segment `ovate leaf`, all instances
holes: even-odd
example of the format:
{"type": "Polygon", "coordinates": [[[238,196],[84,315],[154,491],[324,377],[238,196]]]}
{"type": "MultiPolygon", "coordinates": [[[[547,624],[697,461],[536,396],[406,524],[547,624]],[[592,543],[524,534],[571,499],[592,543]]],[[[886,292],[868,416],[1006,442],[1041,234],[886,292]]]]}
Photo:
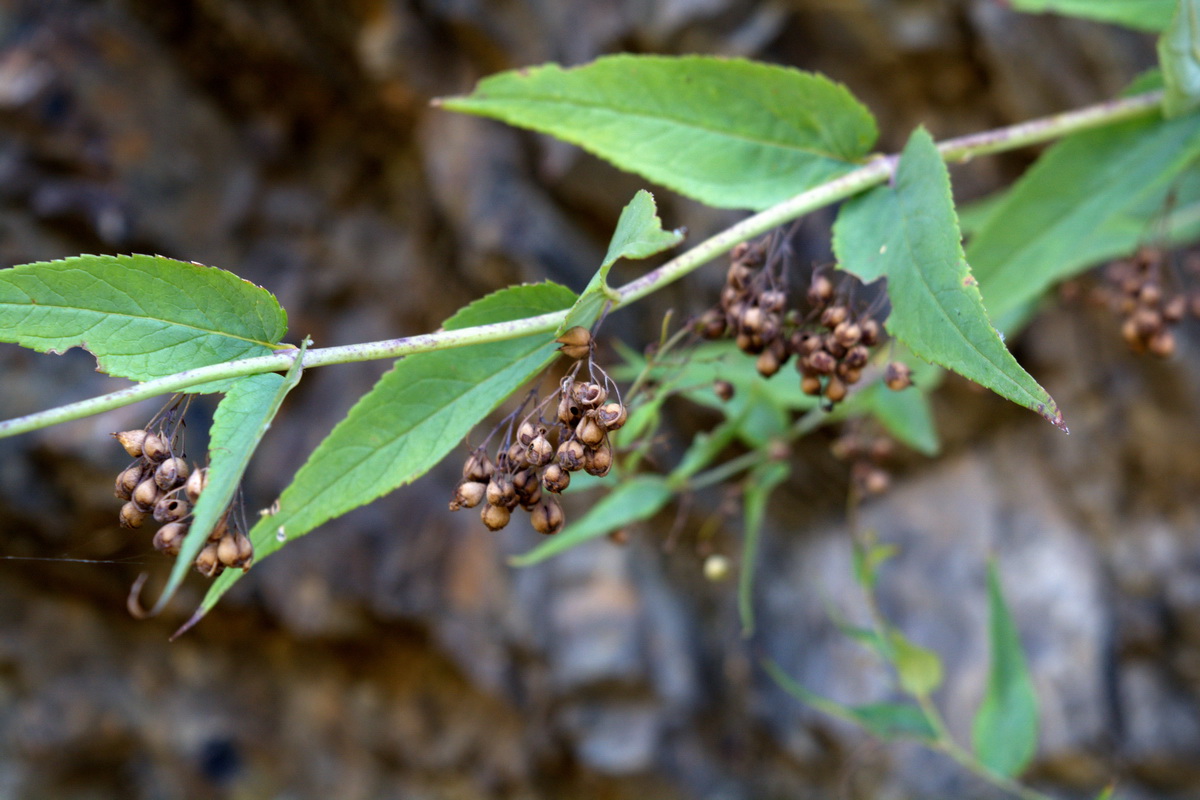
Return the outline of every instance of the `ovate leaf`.
{"type": "Polygon", "coordinates": [[[563,531],[547,539],[528,552],[510,559],[512,566],[531,566],[578,545],[654,515],[671,499],[673,493],[662,476],[646,474],[635,476],[622,483],[588,510],[577,521],[569,522],[563,531]]]}
{"type": "Polygon", "coordinates": [[[915,738],[930,742],[938,740],[937,733],[927,718],[917,706],[899,703],[878,703],[850,706],[839,703],[810,691],[792,679],[774,661],[766,660],[763,665],[772,678],[790,695],[826,714],[858,725],[885,741],[906,738],[915,738]]]}
{"type": "Polygon", "coordinates": [[[1007,777],[1015,776],[1024,770],[1036,751],[1038,730],[1038,714],[1036,697],[1016,627],[1003,595],[996,566],[990,562],[988,570],[989,630],[990,664],[986,694],[973,722],[972,737],[977,758],[992,772],[1007,777]]]}
{"type": "Polygon", "coordinates": [[[575,326],[590,327],[597,319],[606,303],[620,299],[619,295],[607,285],[607,276],[614,263],[621,258],[634,259],[646,258],[676,245],[684,238],[682,230],[665,231],[657,214],[653,194],[640,189],[622,211],[605,257],[598,271],[569,312],[559,332],[575,326]]]}
{"type": "Polygon", "coordinates": [[[1024,12],[1049,12],[1118,24],[1143,31],[1160,31],[1169,23],[1176,0],[1012,0],[1013,7],[1024,12]]]}
{"type": "Polygon", "coordinates": [[[752,636],[754,628],[753,596],[754,578],[766,505],[774,489],[790,475],[790,468],[785,461],[771,461],[751,472],[747,479],[744,495],[744,539],[739,577],[738,596],[739,613],[744,636],[752,636]]]}
{"type": "MultiPolygon", "coordinates": [[[[58,261],[32,263],[0,271],[0,341],[13,342],[42,352],[59,353],[81,346],[96,356],[99,369],[107,374],[141,381],[230,360],[270,354],[287,331],[287,316],[271,293],[224,270],[154,256],[134,255],[126,256],[81,256],[58,261]]],[[[216,391],[229,383],[204,385],[203,391],[216,391]]]]}
{"type": "Polygon", "coordinates": [[[842,267],[868,282],[885,276],[892,309],[886,323],[887,329],[919,357],[948,368],[1045,417],[1060,427],[1064,427],[1062,416],[1052,398],[1016,362],[989,321],[979,290],[962,252],[947,171],[928,132],[921,128],[913,133],[900,158],[892,184],[878,188],[843,207],[836,223],[834,245],[842,267]]]}
{"type": "MultiPolygon", "coordinates": [[[[1200,114],[1165,121],[1158,117],[1130,121],[1072,135],[1051,147],[1009,191],[967,246],[966,254],[992,316],[999,320],[1041,295],[1051,285],[1105,259],[1131,253],[1150,231],[1159,229],[1149,221],[1170,211],[1182,173],[1200,154],[1200,114]]],[[[1178,234],[1193,233],[1196,226],[1181,222],[1178,234]]]]}
{"type": "Polygon", "coordinates": [[[897,671],[901,687],[907,692],[917,697],[927,697],[940,686],[943,678],[943,670],[940,658],[935,652],[914,643],[895,629],[888,631],[894,665],[897,671]]]}
{"type": "Polygon", "coordinates": [[[676,57],[616,55],[568,70],[553,64],[505,72],[482,80],[470,95],[445,99],[440,104],[449,109],[495,118],[517,126],[539,131],[578,145],[613,164],[714,207],[762,209],[844,173],[869,152],[877,134],[872,116],[844,87],[818,75],[750,61],[699,56],[676,57]]]}
{"type": "Polygon", "coordinates": [[[1180,116],[1200,106],[1200,0],[1176,0],[1175,12],[1169,24],[1158,41],[1157,47],[1159,60],[1165,85],[1164,110],[1168,118],[1180,116]]]}
{"type": "MultiPolygon", "coordinates": [[[[353,408],[316,449],[279,498],[277,512],[264,516],[250,532],[257,560],[262,560],[295,538],[422,475],[441,460],[485,416],[556,357],[555,344],[546,333],[509,340],[417,354],[399,360],[353,408]]],[[[508,287],[471,304],[443,323],[448,330],[513,320],[565,309],[577,299],[573,292],[555,283],[508,287]]],[[[227,572],[218,579],[204,601],[200,614],[211,608],[236,578],[227,572]]]]}

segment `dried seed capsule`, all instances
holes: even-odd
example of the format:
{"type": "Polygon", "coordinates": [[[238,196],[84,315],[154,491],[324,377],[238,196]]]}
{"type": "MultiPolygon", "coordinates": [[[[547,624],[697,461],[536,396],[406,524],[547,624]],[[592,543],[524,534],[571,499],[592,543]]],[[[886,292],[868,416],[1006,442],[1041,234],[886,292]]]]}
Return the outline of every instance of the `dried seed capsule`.
{"type": "Polygon", "coordinates": [[[882,462],[888,460],[894,453],[895,446],[893,440],[885,436],[874,438],[870,445],[870,456],[873,461],[878,462],[882,462]]]}
{"type": "Polygon", "coordinates": [[[804,394],[812,396],[816,396],[821,394],[822,388],[821,379],[814,375],[804,375],[801,380],[801,389],[804,394]]]}
{"type": "Polygon", "coordinates": [[[153,514],[155,520],[159,522],[175,522],[188,515],[191,510],[190,504],[184,499],[176,495],[168,495],[160,498],[154,507],[153,514]]]}
{"type": "Polygon", "coordinates": [[[124,504],[120,510],[119,516],[119,520],[121,527],[130,528],[138,528],[143,524],[148,513],[142,509],[133,501],[129,501],[124,504]]]}
{"type": "Polygon", "coordinates": [[[143,511],[149,511],[155,504],[159,498],[160,492],[152,477],[143,480],[136,486],[132,494],[131,500],[143,511]]]}
{"type": "Polygon", "coordinates": [[[1131,317],[1137,333],[1143,337],[1148,337],[1155,333],[1162,328],[1162,319],[1160,313],[1148,308],[1138,308],[1131,317]]]}
{"type": "Polygon", "coordinates": [[[569,391],[564,391],[558,405],[557,416],[561,423],[570,427],[574,427],[582,417],[584,411],[571,395],[569,391]]]}
{"type": "Polygon", "coordinates": [[[450,511],[456,511],[462,508],[472,508],[478,505],[485,498],[487,490],[487,484],[480,482],[463,480],[456,488],[454,497],[449,506],[450,511]]]}
{"type": "Polygon", "coordinates": [[[585,452],[584,468],[587,473],[599,477],[607,475],[612,465],[612,446],[606,439],[598,448],[588,448],[585,452]]]}
{"type": "Polygon", "coordinates": [[[911,370],[908,365],[901,362],[893,361],[888,364],[885,370],[885,382],[889,389],[897,391],[907,388],[912,385],[911,376],[911,370]]]}
{"type": "Polygon", "coordinates": [[[585,445],[592,447],[598,446],[606,438],[606,432],[604,427],[596,420],[594,415],[589,413],[579,424],[576,430],[576,437],[585,445]]]}
{"type": "Polygon", "coordinates": [[[536,426],[529,421],[524,421],[518,429],[517,439],[522,446],[528,446],[537,436],[546,434],[546,430],[544,426],[536,426]]]}
{"type": "Polygon", "coordinates": [[[1187,298],[1183,295],[1175,295],[1163,305],[1162,314],[1164,320],[1171,322],[1177,322],[1182,319],[1187,310],[1187,298]]]}
{"type": "Polygon", "coordinates": [[[153,462],[159,462],[166,458],[170,453],[170,449],[168,443],[162,436],[152,433],[147,433],[142,442],[142,454],[149,460],[153,462]]]}
{"type": "Polygon", "coordinates": [[[197,571],[206,577],[213,577],[224,569],[218,557],[218,542],[210,541],[201,550],[194,563],[197,571]]]}
{"type": "Polygon", "coordinates": [[[861,340],[862,334],[862,330],[860,326],[854,323],[848,321],[844,321],[836,326],[833,331],[833,335],[841,345],[847,348],[851,348],[861,340]]]}
{"type": "Polygon", "coordinates": [[[189,527],[187,523],[181,522],[174,522],[162,526],[156,533],[153,539],[153,545],[157,551],[172,556],[178,555],[189,527]]]}
{"type": "Polygon", "coordinates": [[[518,494],[519,503],[524,510],[528,511],[532,511],[537,504],[541,501],[543,496],[541,483],[536,481],[528,492],[518,494]]]}
{"type": "Polygon", "coordinates": [[[761,332],[766,318],[765,312],[760,308],[756,306],[751,306],[744,311],[738,320],[738,323],[742,329],[755,333],[761,332]]]}
{"type": "Polygon", "coordinates": [[[248,568],[252,562],[254,557],[254,551],[252,542],[246,535],[239,531],[235,535],[238,548],[238,566],[244,569],[248,568]]]}
{"type": "Polygon", "coordinates": [[[734,260],[731,264],[727,272],[727,285],[739,291],[747,289],[751,282],[756,272],[753,267],[741,261],[734,260]]]}
{"type": "Polygon", "coordinates": [[[564,468],[559,464],[555,463],[547,466],[542,476],[542,486],[548,491],[556,493],[562,492],[569,486],[570,480],[570,472],[564,468]]]}
{"type": "Polygon", "coordinates": [[[735,388],[733,384],[726,380],[717,379],[713,384],[713,391],[720,400],[727,402],[732,399],[735,393],[735,388]]]}
{"type": "Polygon", "coordinates": [[[139,457],[143,455],[143,443],[148,433],[145,429],[134,430],[115,432],[111,434],[131,457],[139,457]]]}
{"type": "Polygon", "coordinates": [[[787,296],[783,291],[775,290],[766,290],[760,295],[759,302],[762,307],[770,312],[777,313],[781,312],[786,304],[787,296]]]}
{"type": "Polygon", "coordinates": [[[197,501],[201,493],[207,485],[208,475],[207,467],[193,470],[186,480],[185,487],[185,492],[189,500],[193,503],[197,501]]]}
{"type": "Polygon", "coordinates": [[[1147,350],[1154,355],[1162,358],[1166,358],[1173,354],[1175,347],[1175,340],[1173,332],[1167,328],[1162,328],[1149,337],[1146,343],[1147,350]]]}
{"type": "Polygon", "coordinates": [[[844,357],[844,363],[849,367],[856,369],[860,369],[867,364],[870,354],[869,349],[864,345],[860,344],[850,348],[844,357]]]}
{"type": "Polygon", "coordinates": [[[166,459],[159,465],[155,472],[154,477],[156,483],[161,490],[168,491],[185,482],[188,476],[188,468],[186,462],[182,459],[176,457],[166,459]]]}
{"type": "Polygon", "coordinates": [[[528,462],[526,452],[526,447],[518,441],[514,441],[509,447],[505,454],[508,465],[515,466],[519,468],[528,466],[528,462]]]}
{"type": "Polygon", "coordinates": [[[1137,325],[1133,318],[1127,318],[1122,322],[1121,332],[1123,338],[1129,346],[1137,352],[1141,352],[1144,347],[1141,334],[1139,333],[1137,325]]]}
{"type": "Polygon", "coordinates": [[[217,543],[217,556],[219,561],[223,566],[230,567],[240,566],[239,561],[239,549],[237,543],[236,536],[230,532],[217,543]]]}
{"type": "Polygon", "coordinates": [[[838,460],[843,461],[847,461],[857,457],[862,454],[862,441],[859,437],[851,433],[847,433],[839,437],[831,444],[830,449],[831,454],[838,460]]]}
{"type": "Polygon", "coordinates": [[[738,348],[744,352],[749,354],[756,355],[761,352],[764,346],[761,338],[757,337],[746,331],[742,331],[737,334],[735,341],[738,348]]]}
{"type": "Polygon", "coordinates": [[[806,357],[806,366],[814,372],[818,374],[829,374],[833,373],[837,365],[837,361],[833,355],[824,350],[819,350],[806,357]]]}
{"type": "Polygon", "coordinates": [[[116,479],[114,487],[114,493],[117,498],[124,500],[131,500],[133,491],[142,480],[142,464],[138,462],[119,473],[116,479]]]}
{"type": "Polygon", "coordinates": [[[559,445],[556,456],[558,463],[565,469],[569,471],[576,471],[584,466],[586,447],[577,439],[571,439],[559,445]]]}
{"type": "Polygon", "coordinates": [[[861,370],[850,367],[844,363],[840,363],[836,372],[837,376],[843,380],[847,386],[855,384],[861,379],[861,370]]]}
{"type": "Polygon", "coordinates": [[[890,476],[886,470],[863,463],[860,468],[855,470],[854,478],[863,493],[870,495],[876,495],[884,492],[890,487],[890,476]]]}
{"type": "Polygon", "coordinates": [[[823,326],[832,330],[848,318],[848,311],[845,306],[837,305],[826,308],[822,313],[820,321],[823,326]]]}
{"type": "Polygon", "coordinates": [[[745,306],[743,301],[746,296],[744,291],[732,286],[727,286],[722,289],[719,300],[720,306],[728,312],[732,312],[735,308],[739,309],[740,316],[740,307],[745,306]]]}
{"type": "Polygon", "coordinates": [[[561,506],[556,497],[546,497],[530,511],[531,523],[535,530],[545,535],[551,535],[559,531],[564,526],[565,518],[561,506]]]}
{"type": "Polygon", "coordinates": [[[868,347],[873,346],[878,342],[881,331],[879,323],[875,319],[868,318],[860,321],[859,324],[862,331],[862,343],[868,347]]]}
{"type": "Polygon", "coordinates": [[[553,459],[555,450],[553,446],[543,433],[533,439],[529,444],[526,450],[526,459],[531,465],[539,467],[547,464],[553,459]]]}
{"type": "Polygon", "coordinates": [[[825,350],[836,359],[840,359],[845,356],[848,350],[837,338],[834,334],[831,333],[822,338],[822,343],[825,350]]]}
{"type": "Polygon", "coordinates": [[[485,496],[489,505],[506,507],[516,502],[516,493],[512,478],[509,473],[496,472],[492,477],[486,488],[485,496]]]}
{"type": "Polygon", "coordinates": [[[824,389],[824,397],[832,403],[838,403],[845,399],[847,392],[847,388],[845,382],[835,374],[829,377],[824,389]]]}
{"type": "Polygon", "coordinates": [[[810,331],[795,331],[789,339],[789,345],[796,354],[801,356],[808,355],[821,348],[822,341],[821,337],[810,331]]]}
{"type": "Polygon", "coordinates": [[[586,409],[594,408],[603,404],[607,398],[607,390],[599,384],[587,382],[576,382],[572,388],[572,396],[579,405],[586,409]]]}
{"type": "Polygon", "coordinates": [[[814,275],[808,289],[807,296],[809,303],[814,306],[821,306],[833,297],[833,286],[829,279],[820,275],[814,275]]]}
{"type": "Polygon", "coordinates": [[[758,372],[764,377],[770,377],[776,374],[779,370],[781,366],[780,360],[772,348],[766,348],[758,357],[755,365],[758,372]]]}
{"type": "Polygon", "coordinates": [[[565,332],[555,340],[560,344],[559,351],[569,358],[577,360],[587,357],[591,351],[592,337],[588,329],[576,325],[565,332]]]}
{"type": "Polygon", "coordinates": [[[534,487],[539,486],[537,471],[531,467],[514,473],[512,479],[514,490],[520,495],[526,494],[532,491],[534,487]]]}
{"type": "Polygon", "coordinates": [[[481,447],[473,451],[464,463],[461,476],[466,480],[476,482],[485,482],[490,479],[494,471],[494,467],[486,452],[481,447]]]}
{"type": "Polygon", "coordinates": [[[1155,306],[1162,300],[1162,288],[1155,282],[1151,281],[1143,284],[1138,292],[1138,301],[1145,306],[1155,306]]]}
{"type": "Polygon", "coordinates": [[[695,331],[704,339],[719,339],[725,335],[727,327],[726,317],[722,311],[715,309],[709,309],[698,318],[695,324],[695,331]]]}
{"type": "Polygon", "coordinates": [[[608,431],[614,431],[620,429],[625,423],[628,417],[627,409],[622,403],[611,402],[604,405],[596,411],[595,419],[608,431]]]}
{"type": "Polygon", "coordinates": [[[508,523],[511,517],[511,512],[507,507],[503,506],[489,505],[483,506],[481,513],[481,518],[485,526],[490,530],[495,531],[504,528],[508,523]]]}

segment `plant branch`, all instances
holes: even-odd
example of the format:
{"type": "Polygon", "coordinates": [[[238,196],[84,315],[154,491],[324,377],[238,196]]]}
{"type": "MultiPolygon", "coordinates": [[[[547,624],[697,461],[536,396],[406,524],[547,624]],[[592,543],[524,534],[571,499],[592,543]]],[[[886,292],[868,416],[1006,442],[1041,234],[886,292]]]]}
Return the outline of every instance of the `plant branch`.
{"type": "MultiPolygon", "coordinates": [[[[613,309],[628,305],[681,278],[736,246],[819,208],[849,198],[889,179],[899,157],[881,155],[856,169],[743,220],[639,278],[614,290],[613,309]]],[[[288,370],[298,353],[291,349],[271,355],[211,365],[144,382],[109,394],[0,422],[0,438],[14,435],[108,411],[160,395],[182,391],[201,384],[255,374],[288,370]]],[[[1161,103],[1163,92],[1157,91],[1103,103],[957,139],[948,140],[939,145],[939,151],[946,161],[966,161],[978,155],[1005,151],[1154,113],[1161,103]]],[[[565,320],[566,310],[508,322],[366,343],[309,350],[303,357],[303,368],[402,357],[411,354],[505,340],[556,330],[565,320]]]]}

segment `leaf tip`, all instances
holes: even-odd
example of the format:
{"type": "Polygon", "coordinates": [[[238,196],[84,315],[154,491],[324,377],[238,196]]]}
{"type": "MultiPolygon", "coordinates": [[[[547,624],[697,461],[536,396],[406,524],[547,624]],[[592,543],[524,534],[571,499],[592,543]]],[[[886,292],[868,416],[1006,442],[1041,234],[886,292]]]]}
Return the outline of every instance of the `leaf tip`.
{"type": "Polygon", "coordinates": [[[202,607],[197,609],[195,613],[168,639],[173,642],[196,625],[206,615],[207,610],[202,607]]]}

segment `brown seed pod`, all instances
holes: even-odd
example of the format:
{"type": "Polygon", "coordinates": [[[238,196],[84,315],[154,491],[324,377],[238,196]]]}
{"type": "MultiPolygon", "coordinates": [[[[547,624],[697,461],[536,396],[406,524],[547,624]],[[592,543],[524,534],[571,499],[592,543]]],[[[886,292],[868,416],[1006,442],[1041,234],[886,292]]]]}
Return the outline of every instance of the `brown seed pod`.
{"type": "Polygon", "coordinates": [[[859,325],[862,332],[861,343],[869,347],[873,346],[878,343],[881,332],[880,324],[874,319],[869,318],[860,320],[859,325]]]}
{"type": "Polygon", "coordinates": [[[857,384],[861,378],[862,373],[860,369],[850,367],[844,363],[840,363],[836,372],[837,376],[843,380],[847,386],[857,384]]]}
{"type": "Polygon", "coordinates": [[[863,443],[860,437],[852,433],[846,433],[834,440],[830,447],[831,454],[839,461],[848,461],[857,457],[863,452],[863,443]]]}
{"type": "Polygon", "coordinates": [[[168,491],[185,482],[188,476],[188,466],[183,459],[175,457],[166,459],[156,468],[154,476],[155,482],[161,490],[168,491]]]}
{"type": "Polygon", "coordinates": [[[526,459],[532,465],[538,467],[546,465],[553,459],[555,451],[553,446],[543,433],[531,440],[526,450],[526,459]]]}
{"type": "Polygon", "coordinates": [[[852,472],[854,479],[862,492],[869,495],[877,495],[886,491],[890,485],[890,474],[885,470],[865,462],[855,465],[856,469],[852,472]]]}
{"type": "Polygon", "coordinates": [[[893,440],[885,436],[881,436],[873,439],[870,445],[870,456],[873,461],[877,462],[884,462],[891,458],[895,450],[895,444],[893,440]]]}
{"type": "Polygon", "coordinates": [[[828,352],[823,350],[819,350],[806,357],[806,366],[814,372],[818,374],[829,374],[833,373],[837,365],[837,360],[828,352]]]}
{"type": "Polygon", "coordinates": [[[115,432],[111,434],[131,457],[139,457],[143,455],[143,443],[148,433],[145,429],[134,430],[115,432]]]}
{"type": "Polygon", "coordinates": [[[1169,322],[1177,322],[1183,318],[1187,310],[1187,298],[1183,295],[1176,295],[1171,298],[1163,305],[1162,312],[1163,319],[1169,322]]]}
{"type": "Polygon", "coordinates": [[[843,359],[844,363],[849,367],[856,369],[860,369],[866,365],[869,359],[870,351],[865,345],[859,344],[849,349],[843,359]]]}
{"type": "Polygon", "coordinates": [[[583,410],[578,402],[574,400],[569,391],[563,391],[558,405],[557,416],[561,423],[570,427],[574,427],[583,416],[583,410]]]}
{"type": "Polygon", "coordinates": [[[1146,347],[1149,352],[1154,355],[1161,358],[1166,358],[1173,354],[1175,347],[1175,340],[1173,332],[1167,328],[1162,328],[1149,337],[1146,343],[1146,347]]]}
{"type": "Polygon", "coordinates": [[[804,375],[801,380],[801,389],[804,394],[812,396],[821,395],[822,387],[821,379],[814,375],[804,375]]]}
{"type": "Polygon", "coordinates": [[[571,392],[574,399],[582,408],[587,409],[595,408],[603,404],[607,398],[607,390],[599,384],[587,382],[575,382],[571,392]]]}
{"type": "Polygon", "coordinates": [[[851,348],[857,344],[862,339],[862,330],[860,326],[852,322],[844,321],[835,327],[833,331],[833,335],[841,345],[847,348],[851,348]]]}
{"type": "Polygon", "coordinates": [[[744,352],[749,354],[756,355],[761,352],[764,346],[762,340],[748,332],[742,331],[736,335],[735,342],[738,348],[744,352]]]}
{"type": "Polygon", "coordinates": [[[584,466],[586,447],[577,439],[571,439],[560,444],[557,450],[556,458],[558,463],[565,469],[569,471],[576,471],[584,466]]]}
{"type": "Polygon", "coordinates": [[[824,397],[832,403],[838,403],[845,399],[847,392],[846,384],[841,378],[836,375],[832,375],[828,379],[823,391],[824,397]]]}
{"type": "Polygon", "coordinates": [[[546,497],[531,510],[530,515],[533,528],[544,535],[552,535],[562,529],[565,519],[561,506],[556,497],[546,497]]]}
{"type": "Polygon", "coordinates": [[[516,502],[516,493],[512,477],[509,473],[496,472],[492,477],[486,488],[485,496],[489,505],[501,507],[506,507],[516,502]]]}
{"type": "Polygon", "coordinates": [[[185,492],[189,500],[193,503],[197,501],[201,493],[207,485],[208,477],[208,472],[207,468],[201,468],[199,469],[194,469],[187,478],[185,485],[185,492]]]}
{"type": "Polygon", "coordinates": [[[810,354],[821,348],[822,340],[820,336],[810,331],[795,331],[789,339],[789,344],[792,350],[798,355],[802,356],[810,354]]]}
{"type": "Polygon", "coordinates": [[[547,466],[542,475],[542,486],[548,491],[556,493],[562,492],[569,486],[570,480],[570,472],[563,468],[560,464],[555,463],[547,466]]]}
{"type": "Polygon", "coordinates": [[[511,517],[511,512],[507,507],[503,506],[489,505],[483,506],[481,513],[481,518],[484,524],[489,530],[496,531],[505,527],[508,523],[511,517]]]}
{"type": "Polygon", "coordinates": [[[725,335],[727,328],[726,316],[722,311],[715,309],[709,309],[698,318],[695,324],[697,334],[706,339],[719,339],[725,335]]]}
{"type": "Polygon", "coordinates": [[[129,501],[122,506],[119,513],[119,520],[121,527],[128,528],[139,528],[144,522],[148,513],[139,507],[135,502],[129,501]]]}
{"type": "Polygon", "coordinates": [[[142,453],[144,457],[153,462],[159,462],[169,456],[170,452],[169,444],[162,436],[152,433],[147,433],[144,438],[142,444],[142,453]]]}
{"type": "Polygon", "coordinates": [[[1162,328],[1163,321],[1161,316],[1158,312],[1148,308],[1138,308],[1131,317],[1138,334],[1143,337],[1148,337],[1152,335],[1162,328]]]}
{"type": "Polygon", "coordinates": [[[606,430],[611,432],[619,429],[626,423],[628,416],[627,408],[623,404],[615,402],[610,402],[597,409],[595,416],[598,423],[606,430]]]}
{"type": "Polygon", "coordinates": [[[896,391],[902,390],[912,385],[911,374],[911,368],[902,362],[894,361],[888,364],[885,370],[884,380],[889,389],[896,391]]]}
{"type": "Polygon", "coordinates": [[[1162,299],[1163,294],[1161,286],[1157,283],[1152,281],[1148,281],[1142,285],[1138,293],[1138,302],[1145,306],[1156,306],[1162,299]]]}
{"type": "Polygon", "coordinates": [[[719,300],[721,307],[727,311],[731,312],[737,308],[739,316],[740,315],[746,294],[744,291],[732,286],[728,285],[722,289],[719,300]]]}
{"type": "Polygon", "coordinates": [[[590,412],[576,427],[576,437],[585,445],[591,447],[596,447],[606,438],[606,432],[604,426],[599,423],[596,419],[594,413],[590,412]]]}
{"type": "Polygon", "coordinates": [[[153,545],[156,550],[170,556],[178,556],[183,542],[188,530],[188,524],[183,522],[174,522],[163,526],[158,530],[153,538],[153,545]]]}
{"type": "Polygon", "coordinates": [[[592,343],[592,336],[588,330],[580,326],[575,326],[564,332],[562,336],[554,340],[560,344],[559,351],[572,360],[578,360],[587,357],[591,351],[592,343]]]}
{"type": "Polygon", "coordinates": [[[744,262],[735,260],[730,266],[727,272],[727,285],[738,291],[743,291],[747,289],[752,281],[756,272],[754,268],[744,262]]]}
{"type": "Polygon", "coordinates": [[[766,290],[760,295],[759,304],[768,311],[774,313],[780,313],[784,309],[787,300],[787,296],[785,292],[778,290],[766,290]]]}
{"type": "Polygon", "coordinates": [[[160,492],[153,478],[151,477],[143,480],[136,486],[132,494],[131,499],[139,508],[140,510],[148,512],[155,504],[160,496],[160,492]]]}
{"type": "Polygon", "coordinates": [[[841,343],[834,334],[830,333],[823,337],[822,343],[825,350],[836,359],[840,359],[844,357],[849,350],[841,343]]]}
{"type": "Polygon", "coordinates": [[[466,480],[477,482],[485,482],[490,479],[494,471],[494,467],[486,452],[480,447],[473,451],[464,463],[461,476],[466,480]]]}
{"type": "Polygon", "coordinates": [[[758,372],[764,377],[770,377],[776,374],[779,370],[781,366],[780,360],[773,348],[766,348],[758,357],[755,365],[758,372]]]}
{"type": "Polygon", "coordinates": [[[750,306],[740,316],[737,321],[741,329],[754,333],[760,333],[763,329],[766,318],[765,312],[759,306],[750,306]]]}
{"type": "Polygon", "coordinates": [[[714,381],[712,388],[717,397],[722,401],[727,402],[733,398],[735,394],[735,388],[733,384],[726,380],[719,379],[714,381]]]}
{"type": "Polygon", "coordinates": [[[822,313],[820,319],[821,324],[828,329],[832,330],[847,319],[848,315],[848,309],[844,306],[837,305],[826,308],[822,313]]]}
{"type": "Polygon", "coordinates": [[[514,441],[505,453],[507,464],[519,468],[525,467],[529,464],[526,453],[526,447],[518,441],[514,441]]]}
{"type": "Polygon", "coordinates": [[[612,448],[610,443],[606,440],[595,448],[588,448],[585,453],[584,468],[587,473],[597,477],[604,477],[610,471],[612,464],[612,448]]]}
{"type": "Polygon", "coordinates": [[[226,567],[233,567],[240,566],[239,561],[239,549],[237,543],[236,535],[231,532],[222,538],[217,544],[217,556],[220,563],[226,567]]]}
{"type": "Polygon", "coordinates": [[[139,461],[119,473],[116,479],[114,487],[114,493],[117,498],[126,501],[131,499],[133,491],[141,481],[143,472],[142,463],[139,461]]]}
{"type": "Polygon", "coordinates": [[[254,558],[254,551],[252,541],[240,531],[236,533],[236,539],[238,547],[238,555],[239,565],[243,570],[248,569],[254,558]]]}
{"type": "Polygon", "coordinates": [[[161,497],[154,506],[153,515],[156,521],[165,523],[177,521],[187,516],[191,510],[191,506],[183,497],[174,494],[161,497]]]}
{"type": "Polygon", "coordinates": [[[488,485],[482,482],[464,480],[457,485],[454,497],[448,506],[451,511],[456,511],[462,508],[473,508],[485,499],[488,485]]]}
{"type": "Polygon", "coordinates": [[[832,298],[834,289],[832,284],[827,277],[819,275],[814,275],[807,292],[807,297],[810,304],[818,307],[829,301],[832,298]]]}
{"type": "Polygon", "coordinates": [[[530,421],[525,421],[520,426],[518,430],[517,439],[521,445],[527,447],[537,436],[544,435],[546,431],[545,427],[540,425],[536,426],[530,421]]]}
{"type": "Polygon", "coordinates": [[[213,577],[223,571],[223,566],[220,561],[218,555],[218,542],[213,541],[209,541],[201,550],[194,563],[197,571],[206,577],[213,577]]]}

